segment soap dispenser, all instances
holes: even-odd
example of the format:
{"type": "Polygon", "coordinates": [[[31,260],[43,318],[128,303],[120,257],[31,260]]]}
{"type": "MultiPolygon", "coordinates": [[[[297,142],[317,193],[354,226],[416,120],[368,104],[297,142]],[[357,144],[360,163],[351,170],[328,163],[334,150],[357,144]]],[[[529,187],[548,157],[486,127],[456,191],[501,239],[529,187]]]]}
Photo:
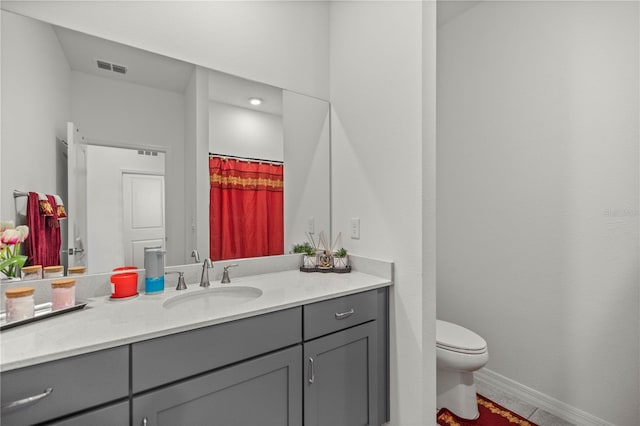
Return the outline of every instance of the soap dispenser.
{"type": "Polygon", "coordinates": [[[144,247],[145,283],[145,293],[148,294],[160,293],[164,291],[164,258],[166,251],[165,252],[160,245],[155,247],[144,247]]]}

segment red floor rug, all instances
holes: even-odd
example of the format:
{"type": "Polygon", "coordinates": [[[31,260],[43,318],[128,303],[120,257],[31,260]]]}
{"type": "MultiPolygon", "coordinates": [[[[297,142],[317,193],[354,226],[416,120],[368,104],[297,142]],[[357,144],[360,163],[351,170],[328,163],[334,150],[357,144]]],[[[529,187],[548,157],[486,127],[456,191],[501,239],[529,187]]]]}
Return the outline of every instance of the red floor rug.
{"type": "Polygon", "coordinates": [[[539,426],[528,420],[498,404],[478,394],[477,399],[480,416],[475,420],[466,420],[458,417],[445,408],[442,408],[437,415],[437,419],[438,425],[445,426],[539,426]]]}

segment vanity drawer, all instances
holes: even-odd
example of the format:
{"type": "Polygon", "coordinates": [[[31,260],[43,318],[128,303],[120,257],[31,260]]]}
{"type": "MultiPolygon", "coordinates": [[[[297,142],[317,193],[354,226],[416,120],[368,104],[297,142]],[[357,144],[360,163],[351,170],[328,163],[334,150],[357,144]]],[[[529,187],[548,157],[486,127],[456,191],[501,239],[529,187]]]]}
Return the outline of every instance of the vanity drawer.
{"type": "Polygon", "coordinates": [[[132,386],[135,393],[202,373],[301,342],[301,307],[284,310],[171,335],[137,343],[132,344],[132,386]]]}
{"type": "Polygon", "coordinates": [[[306,305],[304,307],[304,341],[328,334],[366,322],[371,320],[375,320],[377,316],[377,294],[376,290],[372,290],[366,292],[350,295],[306,305]]]}
{"type": "Polygon", "coordinates": [[[39,423],[114,400],[128,396],[129,372],[129,348],[125,346],[50,362],[1,373],[2,424],[15,426],[39,423]],[[13,403],[15,407],[6,409],[7,405],[13,403]]]}

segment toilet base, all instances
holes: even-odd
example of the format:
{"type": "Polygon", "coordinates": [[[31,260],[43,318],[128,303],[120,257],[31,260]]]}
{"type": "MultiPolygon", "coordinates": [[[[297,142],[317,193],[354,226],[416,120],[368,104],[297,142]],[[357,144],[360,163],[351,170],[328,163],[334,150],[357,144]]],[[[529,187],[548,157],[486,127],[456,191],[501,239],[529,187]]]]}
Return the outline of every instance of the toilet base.
{"type": "Polygon", "coordinates": [[[473,420],[477,419],[479,415],[474,377],[472,372],[466,372],[444,369],[437,369],[437,409],[446,408],[458,417],[469,420],[473,420]]]}

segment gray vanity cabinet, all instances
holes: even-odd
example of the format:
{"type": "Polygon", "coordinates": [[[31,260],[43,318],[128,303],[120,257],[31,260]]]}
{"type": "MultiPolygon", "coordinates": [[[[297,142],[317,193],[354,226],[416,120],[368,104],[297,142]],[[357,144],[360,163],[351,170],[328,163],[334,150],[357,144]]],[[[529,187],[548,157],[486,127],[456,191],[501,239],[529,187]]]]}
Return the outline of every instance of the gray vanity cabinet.
{"type": "Polygon", "coordinates": [[[96,426],[120,426],[129,424],[129,401],[128,400],[114,404],[64,419],[64,420],[46,424],[49,426],[87,426],[91,425],[96,426]]]}
{"type": "Polygon", "coordinates": [[[304,343],[304,355],[306,363],[305,374],[305,426],[376,426],[380,424],[377,418],[377,381],[376,322],[372,321],[365,324],[304,343]]]}
{"type": "Polygon", "coordinates": [[[302,327],[301,322],[302,308],[297,307],[253,317],[246,318],[131,344],[132,382],[132,390],[134,394],[185,379],[242,361],[291,346],[301,342],[302,327]]]}
{"type": "Polygon", "coordinates": [[[293,347],[247,361],[139,396],[133,397],[133,425],[148,426],[203,425],[212,426],[232,425],[237,426],[287,426],[302,425],[302,355],[301,344],[293,347]]]}
{"type": "MultiPolygon", "coordinates": [[[[1,393],[2,405],[1,420],[3,425],[17,426],[34,424],[52,420],[128,397],[129,393],[129,353],[128,346],[124,346],[45,363],[1,373],[1,393]]],[[[128,416],[124,418],[125,425],[128,421],[128,416]]]]}
{"type": "Polygon", "coordinates": [[[132,344],[132,424],[136,426],[217,425],[250,426],[282,426],[302,424],[302,307],[297,307],[136,343],[132,344]]]}
{"type": "Polygon", "coordinates": [[[305,426],[377,426],[388,420],[387,364],[388,360],[387,290],[380,289],[333,299],[304,306],[304,410],[305,426]]]}
{"type": "Polygon", "coordinates": [[[389,420],[388,367],[388,288],[381,288],[201,328],[137,342],[127,345],[1,373],[2,424],[15,426],[45,423],[58,426],[102,425],[165,426],[189,425],[278,426],[377,426],[389,420]]]}

